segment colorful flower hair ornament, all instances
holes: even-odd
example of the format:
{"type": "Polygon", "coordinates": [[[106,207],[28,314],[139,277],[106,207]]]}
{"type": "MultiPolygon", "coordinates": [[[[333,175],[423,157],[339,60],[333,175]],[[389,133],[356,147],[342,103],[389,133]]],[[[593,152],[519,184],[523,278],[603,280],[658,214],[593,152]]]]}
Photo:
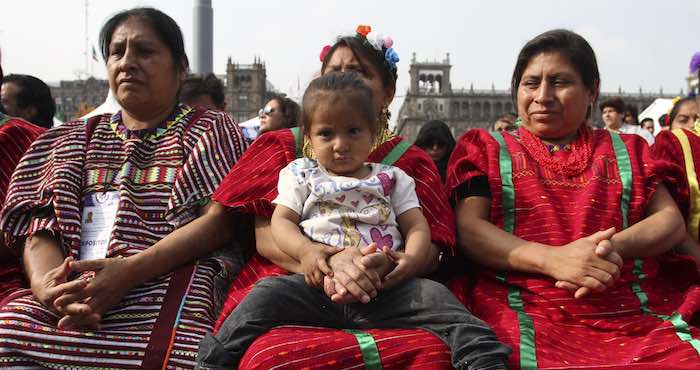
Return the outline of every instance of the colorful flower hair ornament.
{"type": "MultiPolygon", "coordinates": [[[[400,60],[399,55],[393,47],[394,41],[391,37],[380,34],[372,34],[372,27],[368,25],[361,25],[357,25],[355,37],[361,39],[365,45],[375,50],[383,56],[386,66],[390,69],[395,71],[397,68],[397,64],[400,60]]],[[[322,63],[323,62],[332,48],[331,44],[323,47],[323,48],[319,56],[322,63]]]]}
{"type": "Polygon", "coordinates": [[[385,59],[391,69],[395,69],[397,68],[397,64],[396,63],[400,61],[398,54],[394,49],[390,47],[390,48],[386,49],[385,54],[385,59]]]}
{"type": "Polygon", "coordinates": [[[697,52],[692,56],[689,67],[691,74],[693,74],[697,73],[700,69],[700,52],[697,52]]]}
{"type": "Polygon", "coordinates": [[[323,62],[330,51],[332,47],[331,45],[325,45],[322,50],[319,57],[320,57],[320,61],[323,62]]]}
{"type": "Polygon", "coordinates": [[[358,25],[356,29],[357,34],[363,36],[361,37],[367,38],[367,36],[371,31],[372,30],[371,26],[367,25],[358,25]]]}

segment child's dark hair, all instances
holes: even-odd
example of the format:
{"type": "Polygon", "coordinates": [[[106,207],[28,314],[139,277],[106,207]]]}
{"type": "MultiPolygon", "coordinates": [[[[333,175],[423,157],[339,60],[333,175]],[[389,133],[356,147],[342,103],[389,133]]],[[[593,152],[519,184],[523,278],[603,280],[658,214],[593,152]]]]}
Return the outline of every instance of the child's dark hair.
{"type": "Polygon", "coordinates": [[[359,73],[352,71],[345,72],[329,72],[313,80],[307,88],[304,94],[302,104],[302,128],[304,135],[308,135],[310,129],[312,116],[318,107],[322,104],[327,104],[330,106],[337,104],[341,101],[350,105],[370,123],[370,131],[374,134],[378,133],[377,120],[378,113],[374,103],[374,99],[372,91],[365,83],[359,73]]]}

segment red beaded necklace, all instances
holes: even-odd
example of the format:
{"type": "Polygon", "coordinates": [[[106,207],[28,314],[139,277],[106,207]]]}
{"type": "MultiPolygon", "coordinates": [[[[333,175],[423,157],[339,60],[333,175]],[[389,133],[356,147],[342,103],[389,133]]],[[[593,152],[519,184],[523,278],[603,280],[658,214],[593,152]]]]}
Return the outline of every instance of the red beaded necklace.
{"type": "Polygon", "coordinates": [[[529,132],[526,128],[522,127],[519,131],[522,145],[534,160],[541,166],[555,173],[568,177],[576,176],[583,172],[589,165],[592,155],[591,133],[589,128],[584,123],[578,130],[576,138],[570,143],[571,149],[571,153],[564,159],[551,153],[541,139],[529,132]]]}

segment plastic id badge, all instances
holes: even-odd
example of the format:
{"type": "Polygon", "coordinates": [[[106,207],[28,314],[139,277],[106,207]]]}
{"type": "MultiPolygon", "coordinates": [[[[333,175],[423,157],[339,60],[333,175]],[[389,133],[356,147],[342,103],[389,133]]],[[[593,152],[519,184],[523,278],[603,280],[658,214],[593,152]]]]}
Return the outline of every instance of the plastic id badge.
{"type": "Polygon", "coordinates": [[[108,192],[92,193],[84,197],[81,222],[81,227],[80,260],[88,260],[106,258],[112,230],[114,225],[119,204],[119,191],[108,192]]]}

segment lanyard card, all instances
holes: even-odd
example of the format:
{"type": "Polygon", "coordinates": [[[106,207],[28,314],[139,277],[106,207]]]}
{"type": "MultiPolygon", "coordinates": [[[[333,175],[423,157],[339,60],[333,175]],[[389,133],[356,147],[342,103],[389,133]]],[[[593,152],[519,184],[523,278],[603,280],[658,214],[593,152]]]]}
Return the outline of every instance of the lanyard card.
{"type": "Polygon", "coordinates": [[[81,227],[80,260],[88,260],[106,258],[112,230],[114,225],[119,204],[119,192],[113,191],[88,194],[84,197],[81,222],[81,227]]]}

